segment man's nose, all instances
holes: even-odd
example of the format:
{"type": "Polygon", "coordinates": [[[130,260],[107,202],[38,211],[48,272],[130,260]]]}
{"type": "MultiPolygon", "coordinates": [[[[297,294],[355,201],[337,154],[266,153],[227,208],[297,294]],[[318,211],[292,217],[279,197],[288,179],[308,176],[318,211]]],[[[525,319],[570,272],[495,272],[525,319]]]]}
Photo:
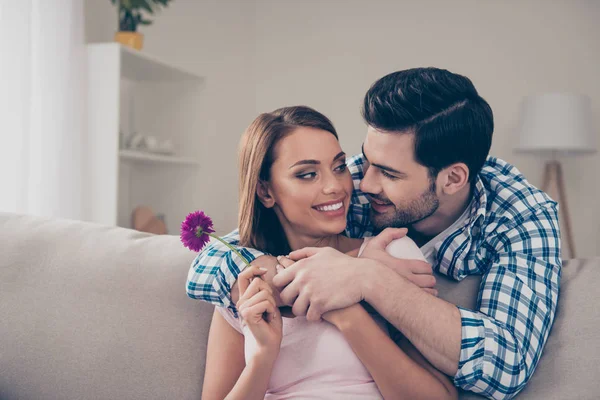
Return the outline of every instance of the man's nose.
{"type": "Polygon", "coordinates": [[[377,194],[381,192],[381,188],[380,188],[376,177],[374,173],[374,169],[369,167],[365,170],[363,178],[359,185],[360,190],[364,193],[377,194]]]}

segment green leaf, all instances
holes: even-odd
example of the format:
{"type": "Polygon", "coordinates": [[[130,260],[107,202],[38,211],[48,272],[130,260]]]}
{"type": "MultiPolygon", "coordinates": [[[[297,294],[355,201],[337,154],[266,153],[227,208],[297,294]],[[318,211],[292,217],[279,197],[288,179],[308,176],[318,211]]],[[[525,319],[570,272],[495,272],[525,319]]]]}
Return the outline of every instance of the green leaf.
{"type": "Polygon", "coordinates": [[[139,6],[148,12],[148,13],[153,14],[154,12],[154,11],[149,3],[145,0],[139,0],[139,6]]]}
{"type": "Polygon", "coordinates": [[[152,21],[148,20],[143,20],[143,19],[139,21],[139,24],[144,25],[151,25],[152,23],[152,21]]]}

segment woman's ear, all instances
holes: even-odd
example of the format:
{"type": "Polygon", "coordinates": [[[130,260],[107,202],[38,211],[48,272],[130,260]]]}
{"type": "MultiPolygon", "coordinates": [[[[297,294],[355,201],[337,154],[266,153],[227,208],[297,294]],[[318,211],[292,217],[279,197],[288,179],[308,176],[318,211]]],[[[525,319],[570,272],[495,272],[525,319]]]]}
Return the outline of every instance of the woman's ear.
{"type": "Polygon", "coordinates": [[[264,180],[259,180],[257,187],[257,195],[261,203],[267,208],[271,208],[275,205],[275,200],[271,194],[268,182],[262,181],[264,180]]]}
{"type": "Polygon", "coordinates": [[[443,192],[448,195],[452,195],[456,193],[466,186],[469,182],[469,168],[463,163],[456,163],[444,169],[445,177],[445,181],[442,186],[443,192]]]}

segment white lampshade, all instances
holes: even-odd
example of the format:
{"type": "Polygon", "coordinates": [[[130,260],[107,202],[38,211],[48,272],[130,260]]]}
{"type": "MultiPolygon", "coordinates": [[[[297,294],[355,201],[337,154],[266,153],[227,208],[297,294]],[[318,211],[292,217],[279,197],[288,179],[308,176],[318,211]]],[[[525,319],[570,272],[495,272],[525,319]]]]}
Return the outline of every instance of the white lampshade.
{"type": "Polygon", "coordinates": [[[589,96],[564,93],[551,93],[526,97],[521,106],[520,120],[518,128],[519,140],[516,150],[523,152],[592,153],[596,152],[596,140],[593,126],[591,106],[589,96]]]}

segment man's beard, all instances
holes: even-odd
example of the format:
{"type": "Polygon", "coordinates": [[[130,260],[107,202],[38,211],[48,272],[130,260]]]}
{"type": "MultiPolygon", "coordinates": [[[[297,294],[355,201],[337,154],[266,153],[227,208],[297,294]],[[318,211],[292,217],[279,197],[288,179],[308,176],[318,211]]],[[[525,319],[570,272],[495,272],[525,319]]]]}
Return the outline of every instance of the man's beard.
{"type": "MultiPolygon", "coordinates": [[[[371,208],[370,213],[370,220],[372,224],[377,231],[382,230],[388,227],[397,228],[408,227],[429,217],[435,213],[439,207],[439,200],[436,193],[436,187],[435,180],[431,180],[430,188],[418,198],[405,205],[395,206],[395,211],[391,216],[389,213],[383,214],[379,214],[371,208]]],[[[386,199],[381,199],[371,196],[377,200],[391,202],[386,199]]]]}

